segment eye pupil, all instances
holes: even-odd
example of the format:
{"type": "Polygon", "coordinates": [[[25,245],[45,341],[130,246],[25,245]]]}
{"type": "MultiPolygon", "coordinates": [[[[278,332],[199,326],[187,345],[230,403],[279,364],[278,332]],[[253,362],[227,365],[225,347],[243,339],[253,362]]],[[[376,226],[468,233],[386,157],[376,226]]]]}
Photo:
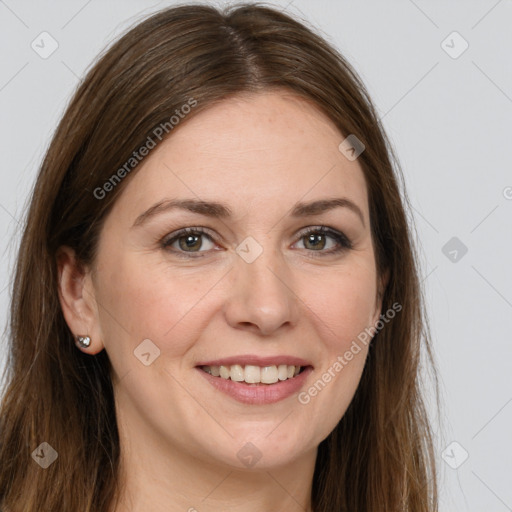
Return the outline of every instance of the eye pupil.
{"type": "Polygon", "coordinates": [[[180,248],[183,249],[196,249],[200,248],[201,244],[201,242],[197,243],[200,238],[200,235],[185,235],[187,236],[180,237],[180,248]],[[184,244],[182,241],[185,240],[184,244]]]}
{"type": "Polygon", "coordinates": [[[319,239],[324,237],[324,235],[322,234],[315,233],[311,234],[306,237],[307,241],[307,243],[311,243],[313,244],[313,248],[319,248],[317,247],[323,248],[325,244],[325,239],[323,240],[324,244],[318,244],[319,239]]]}

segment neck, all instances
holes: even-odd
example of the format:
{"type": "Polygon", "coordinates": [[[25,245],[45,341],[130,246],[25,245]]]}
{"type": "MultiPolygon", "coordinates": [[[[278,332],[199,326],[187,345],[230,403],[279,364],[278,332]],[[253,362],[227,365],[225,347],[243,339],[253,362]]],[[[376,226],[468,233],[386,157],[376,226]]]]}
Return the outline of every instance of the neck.
{"type": "Polygon", "coordinates": [[[245,469],[193,456],[179,446],[171,446],[163,440],[147,436],[137,436],[137,442],[130,442],[120,429],[121,451],[120,478],[121,484],[119,504],[110,512],[144,512],[148,510],[155,512],[200,512],[204,510],[211,512],[221,512],[228,508],[232,512],[267,512],[271,510],[285,510],[289,512],[311,512],[311,494],[316,450],[305,454],[283,466],[260,469],[245,469]]]}
{"type": "Polygon", "coordinates": [[[231,512],[268,512],[268,510],[285,510],[289,512],[311,512],[310,498],[314,465],[314,455],[297,460],[288,466],[263,470],[243,470],[223,465],[215,465],[197,459],[185,464],[183,458],[176,452],[165,456],[162,450],[158,459],[149,460],[139,456],[123,460],[121,467],[122,482],[124,483],[120,501],[114,512],[143,512],[149,510],[153,512],[198,512],[205,510],[212,512],[225,511],[228,505],[231,512]]]}

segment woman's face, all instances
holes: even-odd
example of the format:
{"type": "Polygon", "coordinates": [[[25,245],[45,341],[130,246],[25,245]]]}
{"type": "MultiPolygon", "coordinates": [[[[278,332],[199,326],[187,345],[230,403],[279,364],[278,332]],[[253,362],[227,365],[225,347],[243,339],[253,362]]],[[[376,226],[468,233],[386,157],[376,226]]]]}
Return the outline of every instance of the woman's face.
{"type": "Polygon", "coordinates": [[[345,355],[359,334],[379,320],[380,306],[365,179],[358,160],[350,160],[337,148],[344,138],[321,112],[290,93],[269,92],[226,100],[179,125],[169,138],[150,151],[117,200],[101,232],[94,271],[87,276],[85,287],[96,310],[90,326],[93,354],[105,347],[111,362],[120,430],[131,442],[201,460],[241,467],[274,468],[315,453],[316,447],[334,429],[354,396],[367,357],[367,345],[361,344],[349,360],[345,355]],[[339,199],[339,206],[327,207],[323,202],[339,199]],[[292,379],[295,366],[305,368],[292,379]]]}

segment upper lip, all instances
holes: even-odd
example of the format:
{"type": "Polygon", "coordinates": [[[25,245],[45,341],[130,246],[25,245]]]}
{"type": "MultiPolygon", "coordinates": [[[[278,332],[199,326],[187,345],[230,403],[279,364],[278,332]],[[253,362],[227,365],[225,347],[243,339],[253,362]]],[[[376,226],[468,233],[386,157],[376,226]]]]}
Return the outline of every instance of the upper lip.
{"type": "Polygon", "coordinates": [[[233,356],[215,360],[204,361],[197,364],[197,366],[230,366],[236,364],[243,365],[241,366],[250,365],[258,366],[262,367],[275,365],[302,366],[311,366],[311,363],[303,359],[288,355],[280,355],[263,357],[254,355],[241,355],[237,356],[233,356]]]}

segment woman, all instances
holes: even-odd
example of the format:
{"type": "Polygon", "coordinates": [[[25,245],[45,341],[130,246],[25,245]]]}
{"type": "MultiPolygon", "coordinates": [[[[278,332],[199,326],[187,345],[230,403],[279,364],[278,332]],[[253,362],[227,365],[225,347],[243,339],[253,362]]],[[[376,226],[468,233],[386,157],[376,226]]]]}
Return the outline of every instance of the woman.
{"type": "Polygon", "coordinates": [[[0,502],[4,511],[282,510],[293,511],[437,511],[437,490],[431,431],[423,403],[418,373],[421,345],[432,358],[414,251],[391,149],[363,84],[341,55],[305,25],[276,10],[256,5],[238,5],[221,12],[212,7],[195,5],[166,9],[148,18],[119,39],[92,68],[74,96],[54,136],[36,182],[21,243],[13,288],[8,383],[1,407],[0,502]]]}

